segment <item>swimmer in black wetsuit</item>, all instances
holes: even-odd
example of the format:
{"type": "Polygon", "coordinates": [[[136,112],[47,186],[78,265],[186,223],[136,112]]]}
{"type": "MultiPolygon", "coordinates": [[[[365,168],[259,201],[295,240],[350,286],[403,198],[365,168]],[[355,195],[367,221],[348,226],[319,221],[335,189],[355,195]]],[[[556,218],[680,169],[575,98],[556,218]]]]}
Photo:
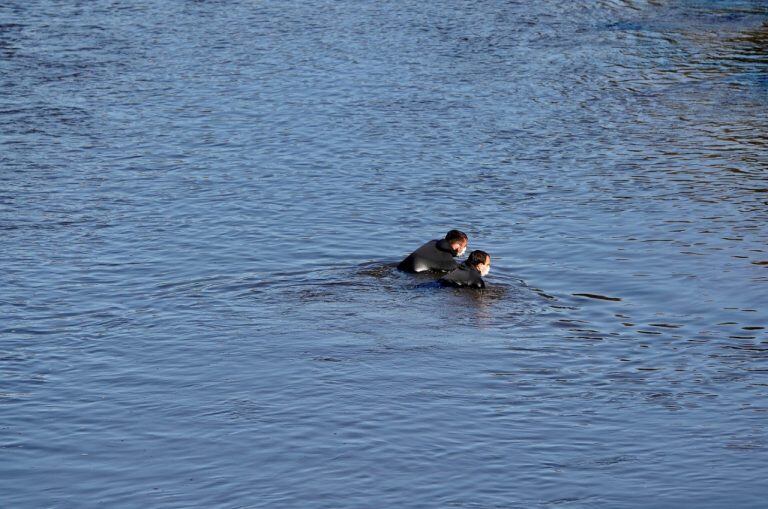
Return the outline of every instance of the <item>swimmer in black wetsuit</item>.
{"type": "Polygon", "coordinates": [[[471,252],[466,261],[453,271],[441,278],[438,282],[444,286],[460,287],[479,288],[485,288],[485,284],[482,277],[489,273],[491,262],[491,258],[486,252],[478,250],[471,252]]]}
{"type": "Polygon", "coordinates": [[[446,272],[455,269],[458,265],[454,259],[454,257],[462,255],[466,249],[468,242],[467,234],[457,230],[451,230],[446,235],[444,239],[437,239],[429,241],[420,247],[401,262],[397,268],[402,271],[414,273],[426,271],[441,271],[446,272]]]}

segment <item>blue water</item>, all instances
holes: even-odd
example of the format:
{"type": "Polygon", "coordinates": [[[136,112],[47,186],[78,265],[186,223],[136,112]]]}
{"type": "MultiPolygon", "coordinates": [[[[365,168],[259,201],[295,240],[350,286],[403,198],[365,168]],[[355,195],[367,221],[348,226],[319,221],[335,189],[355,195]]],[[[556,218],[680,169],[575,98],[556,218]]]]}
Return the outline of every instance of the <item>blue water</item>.
{"type": "Polygon", "coordinates": [[[9,1],[0,5],[0,506],[11,508],[152,507],[301,508],[760,508],[768,497],[768,146],[768,4],[763,1],[680,0],[365,2],[188,1],[9,1]],[[483,293],[440,289],[391,269],[406,253],[455,227],[468,232],[471,248],[490,252],[494,263],[483,293]]]}

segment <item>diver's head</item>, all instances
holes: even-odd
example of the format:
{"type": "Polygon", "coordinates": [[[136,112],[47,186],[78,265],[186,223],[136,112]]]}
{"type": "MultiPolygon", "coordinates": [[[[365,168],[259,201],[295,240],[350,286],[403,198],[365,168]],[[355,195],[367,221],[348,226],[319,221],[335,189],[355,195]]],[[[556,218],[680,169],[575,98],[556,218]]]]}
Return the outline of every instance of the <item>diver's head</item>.
{"type": "Polygon", "coordinates": [[[468,243],[468,239],[467,235],[463,232],[456,230],[451,230],[446,234],[445,239],[449,244],[455,256],[459,256],[463,255],[466,249],[468,243]]]}
{"type": "Polygon", "coordinates": [[[491,264],[491,257],[485,252],[480,250],[476,250],[471,252],[466,261],[466,265],[473,267],[480,272],[481,276],[485,276],[489,273],[491,264]]]}

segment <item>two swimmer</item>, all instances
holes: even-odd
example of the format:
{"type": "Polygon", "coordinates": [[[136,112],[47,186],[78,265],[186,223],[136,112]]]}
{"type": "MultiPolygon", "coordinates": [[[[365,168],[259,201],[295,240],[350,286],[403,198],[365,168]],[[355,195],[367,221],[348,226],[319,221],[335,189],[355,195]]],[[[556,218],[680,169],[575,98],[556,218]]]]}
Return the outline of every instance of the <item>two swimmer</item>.
{"type": "Polygon", "coordinates": [[[479,288],[486,288],[482,277],[488,274],[492,258],[486,252],[478,250],[472,251],[465,262],[459,264],[453,259],[464,254],[469,240],[466,234],[457,230],[450,230],[443,239],[431,240],[420,247],[403,260],[397,267],[400,271],[415,273],[428,271],[449,272],[437,281],[444,286],[479,288]]]}

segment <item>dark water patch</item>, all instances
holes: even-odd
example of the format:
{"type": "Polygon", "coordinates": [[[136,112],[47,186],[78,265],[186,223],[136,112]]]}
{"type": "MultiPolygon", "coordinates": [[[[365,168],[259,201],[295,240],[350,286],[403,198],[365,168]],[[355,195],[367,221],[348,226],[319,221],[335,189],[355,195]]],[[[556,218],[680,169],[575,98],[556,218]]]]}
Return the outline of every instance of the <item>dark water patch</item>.
{"type": "Polygon", "coordinates": [[[617,302],[622,300],[621,298],[611,297],[597,294],[587,293],[575,293],[571,295],[583,297],[593,299],[611,301],[615,301],[617,302]]]}
{"type": "Polygon", "coordinates": [[[651,323],[648,325],[655,327],[672,329],[676,329],[681,327],[681,325],[662,323],[651,323]]]}

